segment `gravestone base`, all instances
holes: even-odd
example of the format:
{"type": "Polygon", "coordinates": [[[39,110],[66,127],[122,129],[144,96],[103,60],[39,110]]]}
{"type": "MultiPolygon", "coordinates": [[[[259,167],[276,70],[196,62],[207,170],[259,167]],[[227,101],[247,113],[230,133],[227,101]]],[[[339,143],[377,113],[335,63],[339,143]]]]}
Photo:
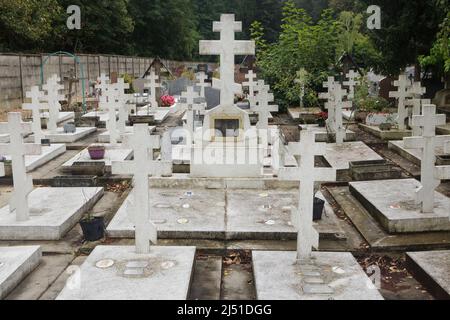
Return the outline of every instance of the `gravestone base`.
{"type": "Polygon", "coordinates": [[[435,192],[435,213],[427,214],[422,213],[419,205],[415,203],[415,191],[421,186],[420,182],[414,179],[402,179],[400,180],[392,180],[361,182],[350,182],[349,187],[352,194],[370,213],[383,227],[386,231],[392,234],[434,231],[450,231],[450,225],[449,214],[450,210],[450,199],[441,193],[435,192]]]}
{"type": "MultiPolygon", "coordinates": [[[[332,133],[328,134],[327,129],[326,127],[319,127],[319,125],[312,124],[310,125],[300,125],[300,128],[304,130],[312,131],[316,133],[316,142],[328,142],[330,137],[334,142],[335,138],[335,134],[332,133]]],[[[345,141],[355,141],[357,137],[355,132],[354,132],[350,130],[346,130],[346,136],[344,140],[345,141]]]]}
{"type": "Polygon", "coordinates": [[[409,271],[414,274],[415,278],[430,290],[434,297],[438,299],[443,299],[450,300],[450,251],[445,251],[412,252],[410,252],[405,255],[409,271]]]}
{"type": "Polygon", "coordinates": [[[135,247],[125,246],[97,246],[80,268],[81,284],[77,287],[72,288],[67,285],[60,293],[56,300],[187,300],[190,288],[193,271],[196,247],[150,247],[150,254],[135,254],[135,247]],[[113,265],[105,268],[98,267],[98,261],[112,260],[113,265]]]}
{"type": "Polygon", "coordinates": [[[104,163],[104,173],[111,173],[112,162],[116,161],[120,162],[121,161],[131,160],[133,155],[133,150],[124,148],[119,145],[115,146],[105,144],[106,150],[104,159],[96,160],[92,160],[87,149],[82,150],[82,151],[66,162],[62,166],[62,171],[67,172],[77,171],[77,174],[82,174],[77,166],[77,163],[82,163],[83,167],[86,171],[84,174],[91,174],[97,170],[99,163],[104,163]],[[91,162],[92,167],[88,167],[91,162]]]}
{"type": "Polygon", "coordinates": [[[72,143],[84,138],[93,133],[97,130],[95,127],[77,127],[76,132],[72,133],[65,133],[63,128],[57,128],[57,133],[53,134],[49,132],[45,133],[46,138],[51,140],[50,141],[53,143],[72,143]]]}
{"type": "Polygon", "coordinates": [[[342,144],[330,143],[326,145],[326,151],[324,157],[331,167],[337,170],[339,175],[339,171],[348,170],[350,169],[350,162],[360,161],[364,161],[383,160],[383,158],[361,141],[357,141],[355,142],[346,142],[342,144]]]}
{"type": "MultiPolygon", "coordinates": [[[[388,147],[389,145],[389,149],[394,151],[406,159],[410,161],[419,166],[421,165],[422,153],[422,149],[409,149],[404,147],[404,141],[402,140],[400,141],[390,141],[388,147]]],[[[435,150],[435,154],[438,155],[445,155],[444,148],[442,147],[437,147],[435,150]]]]}
{"type": "MultiPolygon", "coordinates": [[[[109,143],[110,141],[110,135],[109,131],[107,131],[100,134],[99,134],[98,138],[98,142],[101,143],[109,143]]],[[[128,136],[133,134],[134,132],[134,130],[132,126],[127,126],[125,129],[125,136],[128,136]]],[[[155,131],[156,127],[152,126],[149,126],[149,133],[153,133],[155,131]]],[[[119,136],[118,142],[122,142],[122,138],[120,137],[119,136]]]]}
{"type": "Polygon", "coordinates": [[[39,265],[42,255],[41,248],[38,246],[20,246],[18,247],[0,247],[0,300],[5,298],[18,284],[39,265]]]}
{"type": "MultiPolygon", "coordinates": [[[[75,113],[73,112],[59,112],[58,117],[57,124],[61,126],[62,125],[68,122],[74,121],[75,117],[75,113]]],[[[41,115],[41,124],[43,128],[47,128],[47,126],[49,118],[49,112],[42,112],[41,115]]]]}
{"type": "MultiPolygon", "coordinates": [[[[42,153],[38,155],[25,155],[25,160],[26,172],[30,172],[45,164],[63,154],[66,152],[66,148],[65,144],[52,144],[49,146],[42,146],[42,153]]],[[[5,168],[6,172],[5,173],[7,177],[12,175],[11,165],[7,165],[5,168]]],[[[7,161],[12,159],[8,156],[6,156],[7,161]]]]}
{"type": "Polygon", "coordinates": [[[103,195],[103,188],[37,188],[30,193],[28,200],[30,211],[30,220],[21,222],[16,221],[15,214],[11,214],[8,205],[0,209],[0,240],[59,240],[80,220],[84,213],[91,209],[94,205],[103,195]]]}
{"type": "Polygon", "coordinates": [[[300,120],[301,123],[316,123],[317,119],[317,115],[321,112],[321,108],[302,108],[296,107],[298,108],[288,108],[288,113],[290,117],[294,120],[300,120]]]}
{"type": "Polygon", "coordinates": [[[383,300],[383,298],[351,253],[313,252],[311,259],[300,263],[296,261],[296,252],[287,252],[253,251],[253,266],[257,299],[262,300],[383,300]]]}
{"type": "MultiPolygon", "coordinates": [[[[94,121],[103,125],[104,126],[107,121],[108,123],[109,117],[109,112],[107,111],[92,111],[83,115],[81,118],[87,120],[94,121]]],[[[118,112],[116,112],[116,119],[118,115],[118,112]]]]}
{"type": "Polygon", "coordinates": [[[403,138],[412,136],[412,131],[410,130],[405,130],[393,129],[388,131],[382,130],[377,126],[372,126],[364,124],[359,124],[359,128],[366,132],[367,132],[381,139],[386,141],[397,140],[402,140],[403,138]]]}

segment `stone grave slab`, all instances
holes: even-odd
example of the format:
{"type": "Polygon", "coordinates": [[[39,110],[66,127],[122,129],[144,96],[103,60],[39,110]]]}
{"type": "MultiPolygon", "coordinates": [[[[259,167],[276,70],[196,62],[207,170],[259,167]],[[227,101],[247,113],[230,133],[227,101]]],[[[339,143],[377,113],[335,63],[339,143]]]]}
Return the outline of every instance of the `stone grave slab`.
{"type": "Polygon", "coordinates": [[[21,281],[39,265],[42,255],[41,248],[38,246],[18,246],[16,247],[0,247],[0,300],[5,298],[21,281]]]}
{"type": "Polygon", "coordinates": [[[421,186],[420,182],[414,179],[403,179],[399,180],[392,180],[361,182],[350,182],[349,185],[351,193],[377,220],[389,233],[406,233],[436,231],[450,231],[450,221],[449,217],[450,207],[450,199],[439,192],[435,192],[435,203],[434,212],[429,214],[422,213],[420,204],[416,204],[415,199],[415,191],[421,186]]]}
{"type": "MultiPolygon", "coordinates": [[[[30,172],[43,165],[54,159],[62,154],[64,154],[66,150],[65,144],[52,144],[49,146],[41,146],[42,153],[38,155],[25,155],[25,160],[26,172],[30,172]]],[[[6,160],[11,160],[11,156],[5,156],[6,160]]],[[[10,173],[7,169],[7,176],[11,176],[11,171],[10,173]]]]}
{"type": "Polygon", "coordinates": [[[105,168],[106,172],[111,173],[111,167],[113,161],[123,161],[132,159],[133,155],[133,150],[128,148],[121,147],[120,145],[116,146],[109,145],[105,145],[106,149],[105,155],[104,159],[98,160],[93,160],[91,159],[87,148],[83,150],[72,158],[66,162],[62,166],[63,171],[70,171],[76,162],[83,162],[85,166],[89,163],[95,164],[103,162],[105,164],[105,168]]]}
{"type": "Polygon", "coordinates": [[[132,116],[137,117],[142,116],[144,117],[149,115],[153,115],[155,123],[161,123],[170,115],[171,111],[169,108],[164,109],[157,109],[156,112],[148,111],[145,106],[143,109],[138,110],[136,114],[132,116]]]}
{"type": "MultiPolygon", "coordinates": [[[[110,141],[110,135],[109,131],[106,131],[98,135],[98,142],[101,143],[109,143],[110,141]]],[[[132,135],[134,131],[132,126],[126,126],[125,129],[125,135],[132,135]]],[[[156,130],[156,127],[154,126],[149,126],[149,132],[152,133],[156,130]]],[[[121,142],[121,138],[120,139],[119,137],[118,142],[121,142]]]]}
{"type": "Polygon", "coordinates": [[[73,288],[67,285],[60,293],[56,300],[187,300],[190,288],[193,271],[196,247],[156,247],[152,246],[149,254],[137,254],[135,247],[125,246],[97,246],[82,265],[80,270],[81,282],[79,286],[73,288]]]}
{"type": "MultiPolygon", "coordinates": [[[[241,190],[227,190],[226,234],[227,240],[293,240],[297,239],[297,231],[293,226],[291,220],[291,212],[297,210],[298,202],[298,190],[294,189],[270,190],[249,190],[251,189],[241,190]]],[[[326,201],[323,215],[321,220],[314,224],[314,228],[319,232],[320,238],[335,238],[336,235],[341,235],[341,240],[346,240],[342,230],[338,225],[332,209],[326,201]]]]}
{"type": "Polygon", "coordinates": [[[172,145],[172,159],[174,164],[177,165],[189,165],[191,160],[191,148],[185,145],[172,145]]]}
{"type": "MultiPolygon", "coordinates": [[[[91,111],[93,112],[89,112],[82,116],[82,118],[87,119],[98,119],[99,122],[106,123],[109,119],[109,115],[108,111],[91,111]]],[[[116,117],[118,116],[118,112],[116,112],[116,117]]]]}
{"type": "Polygon", "coordinates": [[[317,118],[317,114],[321,113],[321,108],[288,108],[288,115],[294,120],[301,120],[309,122],[315,122],[317,118]]]}
{"type": "MultiPolygon", "coordinates": [[[[225,194],[224,190],[180,189],[175,188],[167,189],[152,189],[150,191],[150,213],[151,219],[158,229],[158,238],[168,238],[219,239],[224,239],[225,229],[225,194]]],[[[134,227],[130,219],[129,209],[134,200],[134,192],[132,191],[107,227],[107,232],[110,237],[117,238],[134,238],[134,227]]]]}
{"type": "Polygon", "coordinates": [[[382,296],[372,283],[351,253],[313,252],[310,260],[302,264],[296,263],[296,252],[253,251],[253,266],[257,296],[257,300],[383,300],[382,296]]]}
{"type": "Polygon", "coordinates": [[[37,188],[32,191],[28,197],[30,212],[30,219],[22,222],[16,221],[16,215],[10,212],[9,205],[0,209],[0,240],[59,240],[77,223],[85,212],[91,208],[103,196],[103,188],[37,188]]]}
{"type": "MultiPolygon", "coordinates": [[[[422,153],[423,151],[420,149],[413,149],[405,148],[403,139],[400,141],[390,141],[389,144],[389,149],[390,149],[396,152],[403,157],[407,159],[415,164],[419,166],[421,165],[422,153]]],[[[435,148],[435,154],[438,155],[445,155],[444,148],[443,146],[439,146],[435,148]]]]}
{"type": "Polygon", "coordinates": [[[394,140],[400,140],[406,137],[408,137],[412,136],[412,131],[410,130],[404,130],[392,129],[388,131],[386,130],[382,130],[377,126],[371,126],[364,124],[358,124],[359,128],[383,140],[389,141],[394,140]]]}
{"type": "MultiPolygon", "coordinates": [[[[316,142],[328,142],[328,135],[327,128],[325,127],[319,127],[319,125],[313,124],[309,125],[300,125],[301,128],[305,130],[312,131],[316,134],[316,142]]],[[[347,130],[346,133],[345,141],[355,141],[356,139],[356,133],[350,130],[347,130]]],[[[332,138],[336,134],[331,134],[332,138]]]]}
{"type": "Polygon", "coordinates": [[[354,142],[347,142],[342,144],[338,144],[332,143],[326,145],[326,152],[324,157],[333,168],[337,170],[349,170],[349,162],[360,161],[383,160],[383,158],[361,141],[354,142]]]}
{"type": "MultiPolygon", "coordinates": [[[[58,125],[64,124],[64,123],[72,121],[75,119],[75,113],[73,112],[59,112],[57,122],[58,125]]],[[[47,121],[49,120],[50,116],[49,117],[49,112],[41,112],[41,124],[45,126],[47,125],[47,121]]]]}
{"type": "Polygon", "coordinates": [[[93,133],[97,130],[95,127],[78,127],[76,128],[76,132],[72,133],[65,133],[63,128],[59,127],[58,129],[57,127],[57,133],[53,134],[52,134],[48,132],[45,133],[46,138],[51,140],[50,141],[53,143],[72,143],[84,138],[93,133]]]}
{"type": "Polygon", "coordinates": [[[407,261],[410,268],[412,268],[412,272],[426,286],[430,288],[437,299],[450,299],[450,251],[436,251],[414,252],[407,252],[407,261]]]}

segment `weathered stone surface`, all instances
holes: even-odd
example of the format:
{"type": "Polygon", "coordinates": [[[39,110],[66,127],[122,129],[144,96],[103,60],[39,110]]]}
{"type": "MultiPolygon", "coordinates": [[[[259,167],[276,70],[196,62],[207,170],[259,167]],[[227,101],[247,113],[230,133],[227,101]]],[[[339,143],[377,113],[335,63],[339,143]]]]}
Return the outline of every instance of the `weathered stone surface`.
{"type": "Polygon", "coordinates": [[[253,266],[257,295],[257,299],[262,300],[383,300],[383,298],[358,263],[351,253],[313,252],[310,261],[305,265],[296,262],[296,252],[287,252],[253,251],[253,266]],[[316,279],[320,277],[324,281],[320,283],[310,283],[312,278],[316,279]]]}
{"type": "Polygon", "coordinates": [[[66,286],[56,300],[187,300],[190,288],[196,247],[152,247],[149,254],[135,254],[135,247],[123,246],[97,246],[80,268],[81,282],[79,286],[66,286]],[[113,260],[113,265],[104,269],[97,267],[98,262],[107,259],[113,260]]]}

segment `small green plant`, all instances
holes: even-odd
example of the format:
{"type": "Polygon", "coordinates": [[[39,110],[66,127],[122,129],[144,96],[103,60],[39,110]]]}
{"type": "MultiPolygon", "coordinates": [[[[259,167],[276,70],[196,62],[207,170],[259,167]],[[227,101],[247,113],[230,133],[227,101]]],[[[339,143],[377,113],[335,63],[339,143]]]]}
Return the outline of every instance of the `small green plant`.
{"type": "Polygon", "coordinates": [[[123,78],[125,83],[129,84],[130,88],[126,90],[125,89],[125,93],[130,94],[136,93],[133,87],[133,76],[127,73],[126,73],[122,75],[122,79],[123,78]]]}

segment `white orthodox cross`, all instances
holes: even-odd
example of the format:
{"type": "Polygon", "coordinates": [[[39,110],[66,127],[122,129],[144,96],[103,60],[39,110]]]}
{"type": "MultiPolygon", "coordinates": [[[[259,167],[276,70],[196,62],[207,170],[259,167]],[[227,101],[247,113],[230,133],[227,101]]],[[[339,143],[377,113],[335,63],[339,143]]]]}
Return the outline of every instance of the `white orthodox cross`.
{"type": "Polygon", "coordinates": [[[97,83],[95,86],[95,88],[100,90],[101,95],[100,96],[100,101],[107,102],[104,100],[105,98],[104,94],[108,88],[109,83],[110,85],[110,78],[105,75],[107,74],[101,73],[101,76],[97,78],[97,83]]]}
{"type": "Polygon", "coordinates": [[[346,132],[343,122],[342,110],[343,108],[343,99],[348,92],[342,88],[340,84],[335,84],[333,92],[334,101],[331,104],[329,110],[330,112],[332,109],[332,114],[333,118],[331,120],[333,124],[336,137],[336,144],[342,144],[345,138],[346,132]]]}
{"type": "Polygon", "coordinates": [[[120,137],[120,133],[117,127],[117,116],[116,111],[119,106],[117,101],[118,95],[117,84],[110,84],[104,93],[105,102],[102,103],[102,108],[107,110],[108,114],[108,119],[106,123],[106,127],[108,131],[109,135],[109,140],[110,144],[115,145],[117,144],[120,137]]]}
{"type": "Polygon", "coordinates": [[[323,87],[328,89],[326,93],[319,93],[319,98],[325,100],[332,101],[334,98],[333,93],[334,87],[336,83],[334,77],[328,77],[327,81],[323,83],[323,87]]]}
{"type": "Polygon", "coordinates": [[[42,130],[41,121],[41,115],[40,111],[45,108],[41,105],[41,100],[44,95],[40,90],[38,86],[33,86],[30,91],[25,94],[27,98],[31,99],[31,103],[22,103],[22,110],[32,110],[32,116],[33,120],[32,125],[32,129],[34,136],[34,143],[41,143],[41,140],[45,138],[45,136],[42,130]]]}
{"type": "Polygon", "coordinates": [[[130,136],[125,137],[126,143],[134,150],[134,160],[121,162],[112,162],[112,174],[134,175],[134,203],[129,204],[130,220],[135,225],[136,252],[139,254],[147,254],[150,250],[150,242],[157,244],[157,229],[154,223],[150,219],[149,186],[149,176],[156,177],[172,175],[172,161],[155,161],[153,158],[153,151],[160,148],[160,136],[150,136],[147,124],[136,124],[134,127],[134,133],[130,136]],[[152,155],[151,159],[148,155],[152,155]]]}
{"type": "Polygon", "coordinates": [[[405,120],[408,116],[406,106],[406,99],[411,97],[411,93],[409,92],[410,82],[405,75],[400,75],[398,81],[394,81],[394,86],[398,88],[397,91],[389,92],[389,97],[398,99],[398,125],[400,130],[405,130],[406,128],[405,124],[405,120]]]}
{"type": "Polygon", "coordinates": [[[199,93],[194,90],[194,87],[187,87],[187,92],[182,92],[182,97],[186,99],[187,111],[187,130],[192,134],[194,131],[194,115],[195,111],[200,111],[201,109],[200,104],[195,103],[195,99],[199,98],[200,97],[199,93]]]}
{"type": "Polygon", "coordinates": [[[249,70],[249,72],[245,75],[245,79],[247,79],[247,81],[242,83],[243,88],[244,87],[248,87],[249,91],[249,96],[252,97],[255,95],[255,88],[257,85],[257,74],[254,73],[253,70],[249,70]]]}
{"type": "Polygon", "coordinates": [[[315,138],[315,133],[307,130],[300,131],[300,143],[290,143],[288,149],[290,154],[296,156],[298,163],[298,168],[280,168],[278,175],[281,180],[296,181],[300,181],[298,211],[293,211],[291,219],[294,226],[298,229],[297,248],[297,260],[309,259],[313,248],[317,248],[319,243],[319,236],[317,232],[313,227],[313,209],[314,189],[316,181],[336,181],[336,170],[331,168],[315,168],[315,156],[320,155],[324,155],[326,151],[326,143],[316,143],[315,138]]]}
{"type": "Polygon", "coordinates": [[[25,155],[39,155],[41,152],[41,144],[27,144],[23,143],[23,139],[21,123],[21,113],[8,113],[8,124],[10,136],[10,144],[0,144],[0,154],[11,156],[14,190],[10,202],[9,209],[12,214],[15,211],[17,221],[28,221],[30,215],[28,203],[28,196],[33,189],[32,177],[26,174],[25,155]]]}
{"type": "Polygon", "coordinates": [[[412,136],[421,136],[422,134],[422,130],[420,126],[414,126],[412,122],[413,117],[416,116],[420,116],[422,113],[422,106],[424,105],[431,104],[431,100],[430,99],[426,99],[414,98],[415,99],[411,99],[408,103],[408,106],[412,106],[412,110],[411,111],[412,113],[409,119],[409,125],[412,129],[412,136]]]}
{"type": "Polygon", "coordinates": [[[60,94],[60,91],[64,89],[64,86],[60,84],[60,78],[55,74],[49,78],[47,82],[48,83],[43,86],[43,90],[47,93],[44,97],[44,100],[47,102],[49,111],[48,129],[52,135],[57,132],[57,125],[59,118],[59,111],[61,110],[61,106],[60,101],[65,99],[64,95],[60,94]]]}
{"type": "Polygon", "coordinates": [[[424,105],[422,108],[422,116],[413,116],[412,121],[413,126],[422,127],[422,137],[410,137],[404,138],[404,147],[410,149],[422,149],[421,172],[421,182],[422,186],[416,191],[416,202],[422,204],[422,213],[433,213],[435,197],[434,193],[436,188],[440,185],[440,180],[445,178],[440,169],[435,168],[436,160],[435,151],[436,147],[443,146],[450,140],[450,136],[436,136],[436,126],[446,124],[446,116],[443,114],[436,114],[436,105],[424,105]]]}
{"type": "Polygon", "coordinates": [[[359,74],[353,70],[350,70],[346,77],[348,80],[343,82],[344,86],[346,86],[349,88],[348,92],[349,92],[347,97],[350,100],[354,99],[355,87],[360,84],[360,82],[355,80],[359,77],[359,74]]]}
{"type": "Polygon", "coordinates": [[[209,78],[208,77],[204,71],[197,73],[196,78],[198,82],[195,84],[201,88],[200,92],[200,96],[203,98],[205,98],[205,88],[211,86],[211,84],[205,81],[209,78]]]}
{"type": "Polygon", "coordinates": [[[272,112],[278,112],[279,108],[278,105],[271,105],[270,103],[274,101],[274,97],[273,93],[269,93],[270,87],[269,85],[264,85],[264,81],[262,80],[258,82],[258,92],[256,96],[257,107],[252,110],[258,112],[258,119],[257,128],[259,132],[264,134],[263,139],[266,149],[270,138],[269,125],[269,119],[272,112]]]}
{"type": "MultiPolygon", "coordinates": [[[[235,14],[222,14],[220,22],[213,22],[213,32],[220,32],[220,41],[200,41],[200,55],[220,55],[220,72],[221,106],[234,106],[234,94],[236,90],[234,75],[235,67],[235,55],[255,55],[255,41],[239,41],[235,40],[235,32],[242,32],[242,22],[235,22],[235,14]]],[[[215,84],[219,84],[217,80],[215,84]]]]}
{"type": "Polygon", "coordinates": [[[145,85],[144,88],[149,88],[150,90],[150,95],[149,100],[151,105],[151,109],[155,111],[158,106],[158,105],[156,97],[156,90],[161,87],[161,84],[157,81],[159,81],[159,77],[160,76],[156,75],[155,71],[152,67],[149,73],[151,74],[146,77],[146,80],[148,80],[145,85]]]}
{"type": "Polygon", "coordinates": [[[130,88],[129,84],[125,82],[123,78],[119,78],[117,83],[115,84],[115,88],[117,106],[119,110],[119,119],[117,125],[120,135],[124,135],[126,132],[126,123],[127,119],[128,121],[129,111],[127,103],[128,99],[128,95],[124,91],[130,88]]]}

